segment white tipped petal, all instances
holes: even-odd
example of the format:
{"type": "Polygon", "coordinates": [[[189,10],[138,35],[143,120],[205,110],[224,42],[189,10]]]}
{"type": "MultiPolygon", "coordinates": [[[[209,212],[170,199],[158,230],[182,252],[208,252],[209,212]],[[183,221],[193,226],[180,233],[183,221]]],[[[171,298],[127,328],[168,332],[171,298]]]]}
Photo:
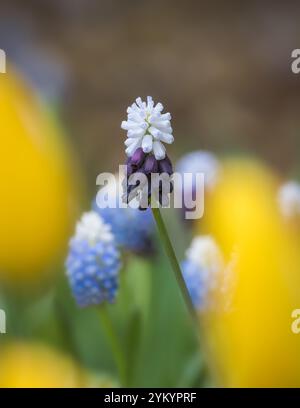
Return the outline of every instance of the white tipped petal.
{"type": "Polygon", "coordinates": [[[166,126],[162,125],[158,123],[157,122],[154,126],[158,129],[165,133],[172,133],[173,131],[172,127],[170,125],[166,126]]]}
{"type": "Polygon", "coordinates": [[[146,107],[146,103],[142,101],[142,100],[139,96],[136,100],[136,102],[137,106],[141,109],[145,109],[146,107]]]}
{"type": "Polygon", "coordinates": [[[151,96],[147,96],[147,107],[149,111],[153,109],[154,105],[153,98],[151,96]]]}
{"type": "Polygon", "coordinates": [[[174,138],[172,134],[165,133],[161,133],[159,139],[163,142],[168,144],[172,144],[174,142],[174,138]]]}
{"type": "Polygon", "coordinates": [[[121,129],[126,130],[128,130],[128,126],[127,128],[128,124],[127,126],[128,122],[126,121],[122,121],[121,125],[121,129]]]}
{"type": "Polygon", "coordinates": [[[166,129],[170,127],[170,121],[166,120],[160,120],[156,119],[156,120],[151,121],[151,124],[155,126],[159,126],[161,128],[166,128],[166,129]]]}
{"type": "Polygon", "coordinates": [[[149,123],[153,123],[153,122],[161,120],[160,119],[160,114],[156,114],[152,113],[153,114],[150,114],[148,119],[149,123]]]}
{"type": "Polygon", "coordinates": [[[161,132],[157,129],[155,127],[151,126],[149,129],[149,132],[157,139],[161,138],[160,137],[161,132]]]}
{"type": "Polygon", "coordinates": [[[127,155],[127,156],[131,157],[133,155],[137,148],[141,147],[142,142],[142,138],[137,138],[135,139],[131,139],[134,141],[126,148],[125,152],[127,155]]]}
{"type": "Polygon", "coordinates": [[[137,97],[139,98],[136,98],[136,102],[137,106],[141,107],[142,105],[142,101],[141,97],[137,97]]]}
{"type": "Polygon", "coordinates": [[[156,114],[162,111],[163,109],[163,105],[161,103],[157,103],[157,105],[155,106],[153,110],[154,110],[154,114],[155,112],[156,114]]]}
{"type": "Polygon", "coordinates": [[[141,128],[142,129],[136,128],[138,129],[132,129],[128,130],[127,136],[129,137],[127,138],[134,138],[144,136],[145,132],[145,130],[141,128]]]}
{"type": "Polygon", "coordinates": [[[155,157],[157,160],[161,160],[165,158],[165,148],[161,142],[159,141],[154,141],[153,144],[153,150],[155,157]]]}
{"type": "Polygon", "coordinates": [[[148,134],[143,137],[142,144],[142,148],[145,153],[148,153],[152,151],[153,144],[153,140],[151,135],[148,134]]]}
{"type": "Polygon", "coordinates": [[[168,144],[172,144],[174,142],[174,138],[172,134],[162,132],[156,128],[155,127],[151,127],[150,126],[149,131],[155,138],[156,139],[168,144]]]}
{"type": "Polygon", "coordinates": [[[170,122],[171,118],[171,117],[170,113],[160,114],[162,113],[154,113],[154,112],[150,115],[149,120],[149,122],[153,123],[156,122],[166,121],[170,122]]]}
{"type": "Polygon", "coordinates": [[[171,119],[171,115],[168,111],[167,113],[161,114],[160,117],[161,120],[166,120],[170,121],[171,119]]]}
{"type": "Polygon", "coordinates": [[[129,108],[128,106],[127,113],[131,113],[138,112],[139,110],[138,105],[137,107],[136,103],[133,103],[129,108]]]}
{"type": "Polygon", "coordinates": [[[131,145],[134,141],[134,139],[132,138],[128,138],[124,141],[124,145],[127,147],[131,145]]]}
{"type": "Polygon", "coordinates": [[[135,122],[135,123],[139,124],[141,120],[140,115],[138,113],[132,112],[133,113],[128,113],[128,120],[131,121],[135,122]]]}
{"type": "Polygon", "coordinates": [[[134,112],[129,114],[128,115],[128,120],[135,122],[139,124],[143,123],[144,120],[146,116],[144,112],[134,112]]]}
{"type": "MultiPolygon", "coordinates": [[[[130,121],[122,121],[121,126],[122,129],[125,130],[136,129],[142,127],[139,123],[135,122],[128,120],[130,121]]],[[[147,129],[147,125],[145,123],[146,127],[143,126],[143,128],[147,129]]]]}

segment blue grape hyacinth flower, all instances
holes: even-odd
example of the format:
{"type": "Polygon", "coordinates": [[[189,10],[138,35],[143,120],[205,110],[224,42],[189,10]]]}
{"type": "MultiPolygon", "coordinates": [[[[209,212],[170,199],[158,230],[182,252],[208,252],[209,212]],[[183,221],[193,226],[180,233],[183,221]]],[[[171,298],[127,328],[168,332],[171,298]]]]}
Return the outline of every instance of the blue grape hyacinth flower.
{"type": "Polygon", "coordinates": [[[186,285],[193,303],[194,307],[198,310],[202,309],[204,306],[205,287],[205,283],[202,278],[201,270],[199,268],[196,264],[185,259],[181,264],[182,271],[186,285]]]}
{"type": "Polygon", "coordinates": [[[75,234],[71,240],[69,246],[69,253],[66,262],[67,275],[74,296],[79,306],[83,307],[102,304],[104,302],[114,303],[116,297],[119,285],[119,273],[121,265],[119,252],[116,246],[114,238],[110,228],[96,212],[92,211],[84,214],[77,224],[75,234]]]}
{"type": "Polygon", "coordinates": [[[153,249],[152,233],[153,231],[153,218],[150,210],[148,208],[146,211],[142,212],[137,209],[127,208],[106,208],[104,209],[97,209],[97,211],[102,217],[111,227],[113,233],[114,233],[117,245],[122,249],[131,251],[137,254],[142,254],[151,253],[153,249]]]}
{"type": "Polygon", "coordinates": [[[98,191],[97,197],[93,204],[93,208],[110,227],[112,232],[114,235],[117,246],[122,250],[129,251],[141,255],[147,255],[153,253],[154,245],[153,236],[155,227],[151,211],[148,207],[145,211],[141,211],[137,208],[132,208],[129,204],[125,208],[120,205],[119,200],[122,189],[121,182],[118,178],[116,183],[113,185],[108,185],[98,191]],[[111,194],[115,203],[115,207],[104,206],[104,196],[107,194],[111,194]]]}
{"type": "Polygon", "coordinates": [[[186,252],[186,258],[181,264],[183,276],[188,290],[194,305],[197,310],[204,310],[210,308],[213,302],[213,295],[216,290],[221,290],[222,288],[221,282],[222,272],[224,269],[224,261],[219,248],[212,237],[208,236],[198,236],[193,239],[190,247],[186,252]]]}
{"type": "Polygon", "coordinates": [[[201,174],[205,177],[202,182],[205,193],[213,191],[214,188],[218,181],[221,169],[221,166],[218,160],[214,154],[207,151],[198,150],[200,151],[193,151],[182,156],[176,164],[175,168],[176,172],[182,175],[183,179],[183,203],[182,216],[185,220],[185,212],[190,209],[185,207],[185,197],[195,200],[196,196],[197,187],[200,188],[197,184],[197,174],[201,174]]]}
{"type": "MultiPolygon", "coordinates": [[[[188,153],[181,157],[179,161],[176,163],[175,170],[181,174],[190,173],[194,175],[197,173],[204,173],[204,180],[205,188],[209,190],[213,189],[218,180],[219,175],[220,171],[220,164],[217,158],[213,153],[203,150],[199,150],[188,153]]],[[[195,184],[196,180],[194,177],[190,179],[185,183],[184,188],[192,192],[195,190],[195,184]]]]}

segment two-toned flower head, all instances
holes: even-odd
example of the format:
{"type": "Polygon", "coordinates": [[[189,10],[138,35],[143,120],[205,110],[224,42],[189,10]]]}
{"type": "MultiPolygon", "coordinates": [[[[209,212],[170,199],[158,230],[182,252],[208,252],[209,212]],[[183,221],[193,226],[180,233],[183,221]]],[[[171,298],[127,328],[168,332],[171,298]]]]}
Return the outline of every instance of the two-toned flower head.
{"type": "Polygon", "coordinates": [[[114,179],[101,188],[97,194],[96,199],[93,205],[94,209],[111,228],[111,230],[114,235],[116,243],[120,249],[120,250],[131,251],[137,254],[149,255],[153,252],[154,246],[153,238],[154,228],[154,223],[150,208],[142,212],[137,209],[134,205],[125,207],[120,204],[122,193],[121,179],[116,174],[114,179]],[[109,203],[107,200],[108,195],[113,205],[109,207],[109,203]]]}
{"type": "Polygon", "coordinates": [[[186,258],[182,263],[182,270],[185,281],[193,303],[197,310],[201,310],[209,308],[213,301],[212,297],[216,289],[220,287],[220,276],[224,268],[224,261],[220,250],[214,239],[210,236],[198,236],[193,239],[191,244],[186,253],[186,258]]]}
{"type": "Polygon", "coordinates": [[[296,216],[300,216],[300,183],[293,181],[289,181],[281,186],[278,192],[278,201],[281,213],[284,217],[288,218],[292,218],[296,216]]]}
{"type": "Polygon", "coordinates": [[[166,153],[166,149],[163,143],[171,144],[174,140],[170,123],[171,116],[170,113],[162,113],[163,105],[159,103],[155,105],[152,98],[148,96],[147,102],[143,102],[139,97],[127,110],[128,116],[127,121],[123,121],[121,125],[122,129],[127,130],[127,138],[125,142],[126,147],[125,151],[128,157],[127,164],[127,177],[124,184],[124,201],[129,202],[133,199],[137,199],[141,202],[140,209],[146,209],[153,197],[162,205],[166,206],[168,202],[168,195],[172,190],[173,186],[170,177],[173,173],[172,163],[166,153]],[[152,174],[163,175],[160,181],[153,182],[152,174]]]}
{"type": "Polygon", "coordinates": [[[77,224],[75,234],[71,240],[69,246],[69,252],[66,263],[67,274],[72,291],[79,306],[83,307],[93,305],[98,305],[106,301],[110,303],[114,302],[116,297],[119,281],[119,273],[121,265],[120,260],[120,255],[115,243],[111,229],[96,212],[93,211],[85,213],[77,224]]]}

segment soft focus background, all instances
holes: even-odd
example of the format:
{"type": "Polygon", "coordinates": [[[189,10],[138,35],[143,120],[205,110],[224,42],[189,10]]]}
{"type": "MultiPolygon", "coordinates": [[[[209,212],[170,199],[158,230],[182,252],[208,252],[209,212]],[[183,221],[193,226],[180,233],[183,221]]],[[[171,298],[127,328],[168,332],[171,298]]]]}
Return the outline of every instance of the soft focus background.
{"type": "Polygon", "coordinates": [[[82,165],[87,174],[90,188],[94,187],[95,176],[104,169],[114,171],[123,152],[119,123],[124,116],[124,108],[138,95],[145,96],[149,94],[162,101],[173,114],[174,128],[178,136],[172,152],[174,156],[199,146],[217,151],[249,150],[286,172],[295,164],[299,147],[298,127],[299,79],[290,71],[291,51],[299,45],[299,5],[292,1],[281,3],[253,1],[248,3],[212,1],[105,1],[88,0],[40,1],[3,1],[1,5],[1,44],[11,58],[35,84],[51,98],[59,97],[64,121],[69,129],[70,137],[80,155],[82,165]]]}
{"type": "MultiPolygon", "coordinates": [[[[2,277],[0,307],[7,311],[7,334],[0,336],[0,386],[119,386],[116,370],[95,309],[79,311],[72,298],[64,274],[64,260],[68,240],[80,211],[88,208],[96,193],[95,177],[102,171],[115,172],[124,159],[124,132],[119,128],[127,107],[138,96],[152,95],[156,101],[161,101],[172,115],[175,141],[168,151],[174,162],[184,153],[197,149],[211,150],[221,157],[245,153],[263,161],[283,179],[300,176],[299,77],[291,72],[291,50],[300,47],[299,4],[293,1],[277,2],[166,1],[126,0],[2,0],[0,8],[0,47],[6,51],[9,64],[7,75],[0,75],[0,125],[1,133],[0,168],[2,218],[0,228],[0,268],[2,277]]],[[[197,337],[192,329],[166,259],[161,253],[150,266],[146,259],[132,259],[126,267],[130,272],[120,294],[120,301],[110,311],[125,348],[130,365],[129,386],[195,386],[216,385],[207,371],[197,337]],[[142,309],[141,327],[137,327],[135,306],[142,309]]],[[[189,243],[191,231],[182,234],[179,220],[177,226],[169,226],[180,259],[189,243]]]]}

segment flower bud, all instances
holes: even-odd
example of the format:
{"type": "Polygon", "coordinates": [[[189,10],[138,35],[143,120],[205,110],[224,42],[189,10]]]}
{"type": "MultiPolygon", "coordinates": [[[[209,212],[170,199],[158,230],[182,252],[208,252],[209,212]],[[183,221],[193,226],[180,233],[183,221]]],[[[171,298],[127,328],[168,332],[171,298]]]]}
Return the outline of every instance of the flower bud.
{"type": "Polygon", "coordinates": [[[164,159],[159,161],[159,172],[162,173],[168,173],[170,175],[174,174],[173,173],[172,163],[171,162],[168,156],[167,155],[164,159]]]}
{"type": "Polygon", "coordinates": [[[130,159],[130,165],[131,165],[135,166],[140,167],[144,161],[146,155],[145,154],[142,148],[138,148],[134,153],[130,159]]]}
{"type": "Polygon", "coordinates": [[[155,157],[154,155],[148,155],[145,160],[143,167],[143,171],[145,174],[156,173],[158,170],[158,162],[155,157]]]}

